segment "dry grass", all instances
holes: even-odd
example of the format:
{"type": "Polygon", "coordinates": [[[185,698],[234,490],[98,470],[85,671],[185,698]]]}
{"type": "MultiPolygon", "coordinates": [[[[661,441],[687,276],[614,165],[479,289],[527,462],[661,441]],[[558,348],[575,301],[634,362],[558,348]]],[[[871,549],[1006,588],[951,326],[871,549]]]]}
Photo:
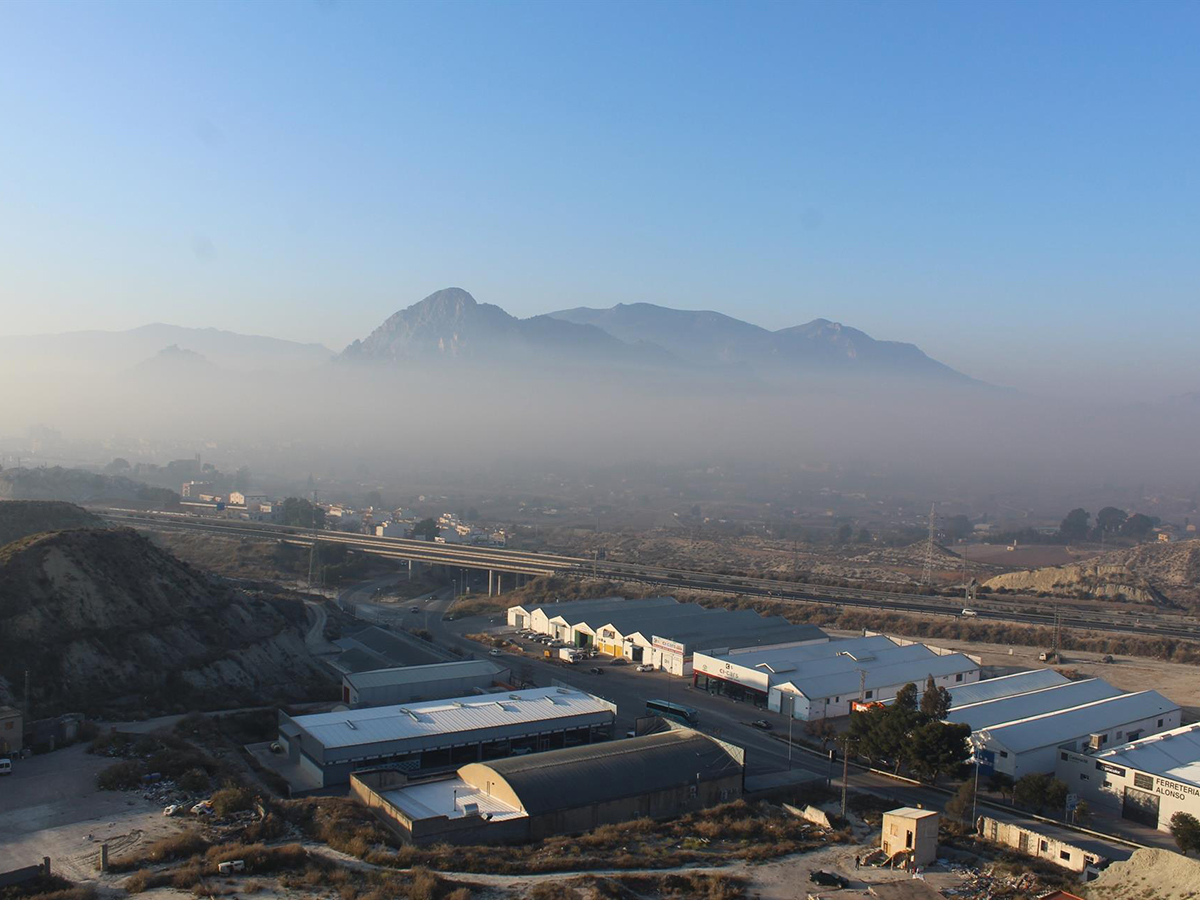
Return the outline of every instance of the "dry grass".
{"type": "Polygon", "coordinates": [[[535,844],[513,847],[435,845],[424,849],[406,845],[393,852],[375,851],[365,855],[368,862],[396,868],[423,866],[438,870],[515,874],[580,871],[605,868],[648,869],[721,864],[734,860],[762,860],[818,848],[837,838],[768,805],[737,801],[665,822],[643,819],[603,826],[580,835],[549,838],[535,844]]]}

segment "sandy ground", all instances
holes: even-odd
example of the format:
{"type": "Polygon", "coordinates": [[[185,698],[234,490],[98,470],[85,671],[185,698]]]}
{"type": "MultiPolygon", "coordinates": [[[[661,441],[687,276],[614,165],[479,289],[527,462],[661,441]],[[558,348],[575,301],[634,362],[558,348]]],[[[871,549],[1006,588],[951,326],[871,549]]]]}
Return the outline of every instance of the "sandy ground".
{"type": "MultiPolygon", "coordinates": [[[[1110,664],[1099,662],[1103,654],[1069,650],[1055,668],[1075,670],[1088,677],[1098,677],[1126,691],[1156,690],[1184,708],[1184,723],[1200,720],[1200,667],[1149,659],[1142,657],[1114,655],[1114,662],[1110,664]]],[[[1045,668],[1047,664],[1038,660],[1038,654],[1047,648],[981,643],[945,638],[930,638],[926,642],[981,657],[984,665],[992,670],[985,674],[994,675],[1034,668],[1045,668]]],[[[840,636],[856,636],[859,632],[829,631],[840,636]]]]}
{"type": "Polygon", "coordinates": [[[87,754],[83,744],[15,763],[13,775],[0,781],[0,872],[40,862],[45,855],[51,857],[52,869],[73,880],[94,877],[101,844],[107,840],[113,857],[143,841],[152,841],[179,828],[175,820],[163,818],[160,807],[135,792],[106,792],[95,789],[95,775],[113,760],[87,754]]]}

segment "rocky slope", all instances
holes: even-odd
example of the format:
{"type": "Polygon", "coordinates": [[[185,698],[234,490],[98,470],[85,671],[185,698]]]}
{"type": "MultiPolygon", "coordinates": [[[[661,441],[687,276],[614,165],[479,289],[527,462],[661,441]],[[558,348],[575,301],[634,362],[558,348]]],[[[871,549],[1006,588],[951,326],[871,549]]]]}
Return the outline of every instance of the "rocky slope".
{"type": "Polygon", "coordinates": [[[107,527],[100,518],[73,504],[57,501],[0,501],[0,547],[33,534],[60,530],[107,527]]]}
{"type": "Polygon", "coordinates": [[[80,503],[118,500],[159,503],[178,502],[178,495],[171,490],[153,487],[124,477],[104,475],[71,468],[56,467],[40,468],[13,468],[0,472],[0,500],[56,500],[80,503]]]}
{"type": "Polygon", "coordinates": [[[1139,602],[1154,603],[1171,602],[1181,604],[1194,603],[1200,595],[1200,539],[1173,543],[1149,543],[1105,553],[1083,563],[1003,574],[988,580],[984,586],[994,589],[1004,588],[1015,591],[1075,595],[1082,593],[1089,596],[1116,598],[1120,596],[1139,602]]]}
{"type": "Polygon", "coordinates": [[[11,699],[29,670],[33,708],[42,714],[63,710],[160,712],[201,707],[232,707],[247,703],[304,697],[325,676],[304,645],[305,612],[302,604],[269,601],[235,590],[196,571],[129,529],[60,531],[29,536],[0,549],[0,703],[11,699]]]}

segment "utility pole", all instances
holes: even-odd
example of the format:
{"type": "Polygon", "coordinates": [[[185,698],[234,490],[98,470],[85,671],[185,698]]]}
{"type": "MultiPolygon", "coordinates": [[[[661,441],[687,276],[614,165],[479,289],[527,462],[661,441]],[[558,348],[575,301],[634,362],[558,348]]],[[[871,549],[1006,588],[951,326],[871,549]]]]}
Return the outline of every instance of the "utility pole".
{"type": "Polygon", "coordinates": [[[932,574],[934,551],[934,547],[936,539],[936,501],[931,506],[928,525],[928,542],[926,554],[926,558],[923,570],[922,579],[922,584],[929,584],[932,578],[932,574]]]}
{"type": "Polygon", "coordinates": [[[841,815],[844,820],[847,812],[847,794],[848,774],[849,746],[848,742],[843,745],[843,769],[841,799],[841,815]]]}

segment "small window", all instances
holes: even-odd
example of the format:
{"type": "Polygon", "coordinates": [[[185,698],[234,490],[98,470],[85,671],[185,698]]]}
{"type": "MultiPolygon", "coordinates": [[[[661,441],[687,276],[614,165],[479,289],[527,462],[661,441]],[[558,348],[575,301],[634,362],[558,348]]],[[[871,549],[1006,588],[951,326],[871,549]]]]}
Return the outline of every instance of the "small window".
{"type": "Polygon", "coordinates": [[[1112,788],[1112,784],[1108,779],[1104,780],[1103,785],[1106,788],[1112,788]]]}
{"type": "Polygon", "coordinates": [[[1160,719],[1157,720],[1157,727],[1161,728],[1162,727],[1163,727],[1164,720],[1160,718],[1160,719]]]}
{"type": "Polygon", "coordinates": [[[1040,852],[1048,852],[1048,841],[1044,840],[1040,840],[1040,852]]]}
{"type": "Polygon", "coordinates": [[[963,680],[963,674],[961,673],[957,673],[956,676],[956,682],[962,682],[963,680]]]}
{"type": "Polygon", "coordinates": [[[1068,761],[1068,756],[1066,752],[1060,752],[1060,759],[1064,761],[1068,761]]]}
{"type": "Polygon", "coordinates": [[[865,699],[872,699],[873,695],[873,690],[869,690],[865,692],[865,699]]]}
{"type": "Polygon", "coordinates": [[[697,797],[697,785],[693,784],[689,786],[689,798],[694,799],[697,797]]]}
{"type": "Polygon", "coordinates": [[[1065,861],[1069,861],[1071,857],[1069,851],[1060,851],[1059,855],[1060,859],[1065,861]]]}
{"type": "Polygon", "coordinates": [[[1002,758],[1007,758],[1009,754],[1005,751],[1001,750],[998,755],[1002,758]]]}
{"type": "Polygon", "coordinates": [[[1090,780],[1090,778],[1087,774],[1081,773],[1079,775],[1079,779],[1082,781],[1086,781],[1090,780]]]}
{"type": "Polygon", "coordinates": [[[1118,729],[1115,736],[1118,740],[1122,738],[1124,733],[1123,731],[1119,730],[1118,729]]]}

